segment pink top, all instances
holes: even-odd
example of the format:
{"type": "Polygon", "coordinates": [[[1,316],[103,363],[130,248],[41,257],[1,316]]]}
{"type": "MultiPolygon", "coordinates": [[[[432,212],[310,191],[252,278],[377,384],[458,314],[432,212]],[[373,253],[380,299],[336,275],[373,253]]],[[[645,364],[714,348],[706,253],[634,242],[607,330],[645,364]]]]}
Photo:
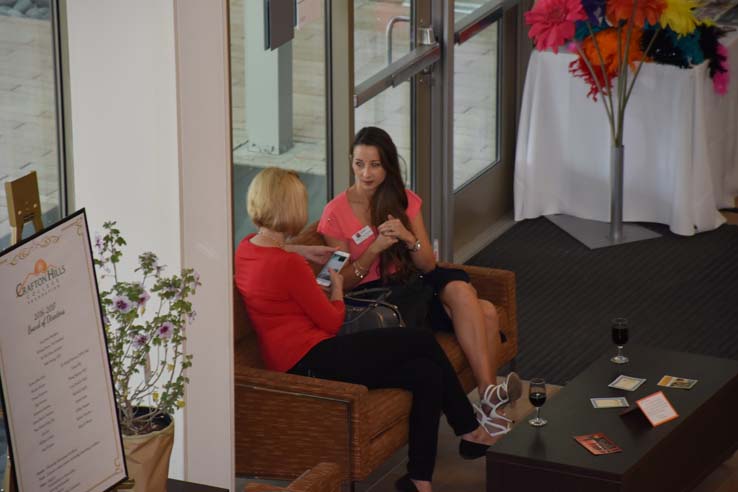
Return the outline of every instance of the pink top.
{"type": "MultiPolygon", "coordinates": [[[[364,253],[373,242],[377,234],[377,229],[372,227],[372,235],[359,243],[354,239],[354,235],[366,226],[354,213],[348,200],[345,190],[338,195],[325,206],[318,227],[318,231],[325,236],[338,240],[348,242],[350,258],[353,262],[364,253]]],[[[414,219],[420,211],[422,203],[422,199],[412,191],[405,189],[408,200],[407,215],[410,220],[414,219]]],[[[360,284],[380,279],[379,262],[378,257],[370,266],[366,275],[359,283],[360,284]]]]}

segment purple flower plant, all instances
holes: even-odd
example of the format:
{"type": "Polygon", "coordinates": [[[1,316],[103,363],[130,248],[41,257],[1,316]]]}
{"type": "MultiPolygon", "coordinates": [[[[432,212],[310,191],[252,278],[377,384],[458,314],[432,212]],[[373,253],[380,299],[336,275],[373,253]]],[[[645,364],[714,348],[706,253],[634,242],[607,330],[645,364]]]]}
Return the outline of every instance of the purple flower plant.
{"type": "Polygon", "coordinates": [[[96,234],[95,239],[95,246],[98,252],[98,254],[102,255],[104,246],[103,238],[100,234],[96,234]]]}
{"type": "Polygon", "coordinates": [[[172,337],[175,326],[171,322],[167,321],[162,323],[157,330],[157,337],[164,339],[168,339],[172,337]]]}
{"type": "Polygon", "coordinates": [[[134,349],[139,349],[143,347],[148,343],[149,339],[148,335],[143,334],[139,334],[134,336],[132,341],[132,345],[134,349]]]}
{"type": "Polygon", "coordinates": [[[145,290],[143,290],[141,294],[139,296],[137,300],[138,306],[145,306],[146,302],[151,298],[150,294],[145,290]]]}
{"type": "Polygon", "coordinates": [[[115,309],[123,314],[127,314],[129,312],[134,308],[134,304],[124,295],[114,296],[113,300],[113,306],[115,309]]]}

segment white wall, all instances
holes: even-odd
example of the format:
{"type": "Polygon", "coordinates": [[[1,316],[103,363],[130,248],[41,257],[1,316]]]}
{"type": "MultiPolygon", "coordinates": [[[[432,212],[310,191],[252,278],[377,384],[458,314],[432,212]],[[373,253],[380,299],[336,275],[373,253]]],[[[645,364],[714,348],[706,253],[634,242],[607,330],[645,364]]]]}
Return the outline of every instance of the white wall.
{"type": "Polygon", "coordinates": [[[194,354],[184,412],[175,416],[175,442],[169,476],[234,490],[233,425],[231,175],[230,151],[227,0],[67,0],[68,62],[75,208],[86,207],[93,233],[105,220],[116,219],[128,242],[128,261],[121,269],[129,272],[139,252],[152,249],[174,271],[183,265],[197,269],[203,283],[192,303],[199,315],[188,334],[187,352],[194,354]]]}
{"type": "Polygon", "coordinates": [[[194,357],[185,412],[186,448],[184,460],[187,479],[194,482],[234,489],[233,320],[232,204],[229,78],[227,0],[174,0],[175,7],[181,184],[183,200],[181,211],[183,261],[200,272],[203,284],[197,295],[198,320],[207,320],[196,329],[189,332],[187,349],[194,357]]]}
{"type": "MultiPolygon", "coordinates": [[[[86,207],[92,235],[107,220],[116,220],[128,243],[124,260],[124,271],[128,271],[140,252],[150,250],[158,254],[162,263],[170,266],[170,273],[179,269],[181,263],[180,219],[180,186],[177,124],[176,71],[174,37],[174,9],[171,0],[69,0],[67,4],[68,38],[68,66],[73,148],[74,208],[86,207]]],[[[174,423],[177,433],[170,472],[172,477],[183,477],[182,419],[180,414],[174,423]]]]}

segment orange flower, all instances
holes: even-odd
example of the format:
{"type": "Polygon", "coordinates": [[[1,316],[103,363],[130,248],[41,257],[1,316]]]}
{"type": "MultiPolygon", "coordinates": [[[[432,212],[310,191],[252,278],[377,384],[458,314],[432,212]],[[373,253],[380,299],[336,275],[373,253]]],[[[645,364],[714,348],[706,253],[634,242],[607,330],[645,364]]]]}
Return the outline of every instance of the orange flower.
{"type": "MultiPolygon", "coordinates": [[[[582,77],[590,86],[589,96],[596,100],[597,95],[600,91],[596,88],[598,82],[604,95],[608,94],[612,87],[612,80],[620,75],[620,59],[618,55],[618,39],[620,39],[621,47],[621,56],[625,56],[625,49],[627,29],[622,28],[619,36],[616,28],[609,28],[598,32],[594,35],[603,63],[600,62],[600,58],[592,36],[585,38],[581,44],[580,49],[581,53],[579,58],[570,64],[570,72],[575,76],[582,77]],[[594,75],[590,72],[582,56],[588,60],[594,71],[594,75]]],[[[636,68],[636,63],[642,59],[643,53],[640,47],[641,35],[641,30],[634,30],[631,36],[628,58],[628,64],[632,70],[636,68]]]]}
{"type": "Polygon", "coordinates": [[[606,15],[609,22],[614,25],[617,25],[619,21],[629,22],[632,15],[635,26],[642,28],[646,22],[651,25],[655,25],[659,20],[661,15],[666,8],[666,0],[636,0],[635,11],[633,13],[634,4],[634,0],[607,0],[606,15]]]}

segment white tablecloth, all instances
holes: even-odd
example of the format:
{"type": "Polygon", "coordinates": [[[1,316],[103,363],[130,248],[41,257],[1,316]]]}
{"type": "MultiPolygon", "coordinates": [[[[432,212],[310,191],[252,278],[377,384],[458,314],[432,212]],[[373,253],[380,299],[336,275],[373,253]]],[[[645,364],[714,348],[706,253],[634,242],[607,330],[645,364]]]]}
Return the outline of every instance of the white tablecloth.
{"type": "MultiPolygon", "coordinates": [[[[624,139],[624,193],[623,220],[668,224],[672,232],[683,235],[714,229],[725,221],[716,209],[731,206],[738,193],[738,33],[732,33],[722,41],[728,46],[731,77],[728,93],[721,96],[714,92],[705,63],[691,70],[650,63],[642,68],[626,111],[624,139]]],[[[516,220],[558,213],[607,222],[610,218],[610,131],[602,102],[585,98],[589,89],[584,80],[568,74],[568,64],[575,58],[572,54],[534,51],[529,62],[522,104],[517,145],[514,188],[516,220]]]]}

